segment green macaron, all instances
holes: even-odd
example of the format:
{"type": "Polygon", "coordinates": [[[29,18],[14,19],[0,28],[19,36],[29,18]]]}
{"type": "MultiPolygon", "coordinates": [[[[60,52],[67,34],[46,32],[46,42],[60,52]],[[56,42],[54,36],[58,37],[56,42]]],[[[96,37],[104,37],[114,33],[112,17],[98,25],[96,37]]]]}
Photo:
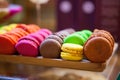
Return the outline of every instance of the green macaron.
{"type": "Polygon", "coordinates": [[[92,31],[88,30],[82,30],[81,32],[85,33],[89,38],[92,33],[92,31]]]}
{"type": "Polygon", "coordinates": [[[77,34],[81,36],[86,40],[89,38],[86,33],[85,33],[81,31],[78,31],[73,34],[77,34]]]}
{"type": "Polygon", "coordinates": [[[86,41],[84,37],[78,34],[72,34],[70,35],[65,38],[64,39],[64,43],[70,43],[83,45],[85,42],[86,41]]]}

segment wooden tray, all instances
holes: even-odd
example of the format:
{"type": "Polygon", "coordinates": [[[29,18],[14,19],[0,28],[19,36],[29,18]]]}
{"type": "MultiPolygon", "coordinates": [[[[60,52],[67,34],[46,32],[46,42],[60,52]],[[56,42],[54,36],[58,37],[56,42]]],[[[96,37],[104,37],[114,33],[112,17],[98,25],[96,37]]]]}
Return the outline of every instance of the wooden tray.
{"type": "MultiPolygon", "coordinates": [[[[35,57],[26,57],[18,55],[0,55],[0,62],[7,62],[11,63],[24,64],[35,65],[42,66],[53,67],[66,68],[77,69],[82,70],[93,71],[100,72],[104,70],[107,64],[110,60],[111,58],[106,62],[104,63],[92,63],[86,60],[78,61],[68,61],[60,59],[52,59],[39,57],[33,58],[35,57]]],[[[115,53],[116,50],[118,46],[117,45],[116,43],[114,49],[113,53],[115,53]]]]}

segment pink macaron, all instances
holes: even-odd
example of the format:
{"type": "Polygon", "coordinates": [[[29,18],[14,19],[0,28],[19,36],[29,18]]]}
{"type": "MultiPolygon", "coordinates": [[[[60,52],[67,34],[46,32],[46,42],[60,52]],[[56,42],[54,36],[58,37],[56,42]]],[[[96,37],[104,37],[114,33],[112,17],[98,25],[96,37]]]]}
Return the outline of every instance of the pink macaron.
{"type": "Polygon", "coordinates": [[[41,43],[44,39],[44,37],[43,36],[38,34],[39,33],[34,33],[29,35],[27,35],[33,37],[35,39],[39,42],[39,46],[41,43]]]}
{"type": "Polygon", "coordinates": [[[18,42],[15,47],[16,47],[17,50],[20,55],[25,56],[34,57],[38,56],[38,45],[34,42],[30,40],[22,40],[18,42]]]}
{"type": "Polygon", "coordinates": [[[42,31],[38,31],[37,33],[43,37],[45,39],[48,35],[48,34],[42,31]]]}
{"type": "Polygon", "coordinates": [[[49,36],[48,35],[52,34],[52,32],[46,29],[42,29],[34,33],[32,33],[19,39],[17,44],[15,46],[16,49],[20,55],[26,56],[35,57],[39,55],[40,55],[39,50],[38,49],[42,42],[42,40],[43,42],[45,38],[49,36]]]}
{"type": "Polygon", "coordinates": [[[25,36],[19,39],[18,42],[22,40],[29,40],[34,42],[38,45],[39,45],[39,41],[35,38],[31,37],[33,36],[26,35],[28,36],[25,36]]]}
{"type": "Polygon", "coordinates": [[[42,31],[48,34],[49,35],[53,33],[49,30],[44,28],[39,31],[42,31]]]}

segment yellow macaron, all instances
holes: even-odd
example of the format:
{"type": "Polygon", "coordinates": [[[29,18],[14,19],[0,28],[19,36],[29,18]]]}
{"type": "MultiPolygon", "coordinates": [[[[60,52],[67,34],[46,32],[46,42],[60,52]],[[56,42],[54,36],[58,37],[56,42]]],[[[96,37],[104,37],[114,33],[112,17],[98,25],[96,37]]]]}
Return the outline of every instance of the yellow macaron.
{"type": "Polygon", "coordinates": [[[83,52],[83,46],[76,44],[68,43],[64,43],[61,48],[62,51],[60,56],[62,57],[60,58],[67,60],[71,60],[76,61],[84,59],[83,58],[83,54],[82,56],[83,52]]]}

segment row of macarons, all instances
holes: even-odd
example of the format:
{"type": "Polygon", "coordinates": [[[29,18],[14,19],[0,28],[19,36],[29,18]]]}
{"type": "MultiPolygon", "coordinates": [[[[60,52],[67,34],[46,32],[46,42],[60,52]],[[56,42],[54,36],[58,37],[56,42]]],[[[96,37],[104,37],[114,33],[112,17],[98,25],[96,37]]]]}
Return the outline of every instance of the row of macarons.
{"type": "Polygon", "coordinates": [[[113,37],[108,31],[95,29],[93,32],[89,30],[87,30],[75,31],[74,29],[70,28],[56,32],[52,33],[50,30],[46,29],[42,29],[34,33],[28,35],[19,39],[18,43],[15,46],[15,47],[19,54],[23,56],[27,56],[34,57],[41,56],[45,58],[52,58],[56,59],[61,58],[65,60],[76,61],[80,61],[84,59],[86,59],[92,62],[96,62],[99,63],[104,62],[109,59],[112,54],[112,53],[114,46],[114,39],[113,37]]]}
{"type": "Polygon", "coordinates": [[[89,30],[86,30],[76,31],[72,28],[65,29],[57,32],[53,32],[48,29],[38,27],[40,26],[33,24],[25,25],[27,24],[14,24],[13,27],[8,26],[5,28],[1,28],[0,31],[5,30],[7,31],[1,34],[0,35],[0,54],[10,55],[18,53],[17,54],[24,56],[34,57],[41,56],[45,58],[56,58],[54,59],[61,58],[65,60],[79,61],[84,59],[82,58],[85,58],[93,62],[105,62],[112,54],[113,49],[114,45],[114,39],[111,34],[107,31],[103,30],[94,30],[93,32],[89,30]],[[106,53],[102,54],[104,50],[104,52],[106,53]],[[5,29],[8,28],[10,29],[5,29]]]}
{"type": "Polygon", "coordinates": [[[62,30],[58,32],[51,34],[52,33],[48,30],[46,29],[42,29],[38,31],[38,32],[30,34],[26,36],[21,38],[15,46],[15,47],[19,54],[23,55],[24,56],[30,56],[35,57],[39,55],[43,56],[45,58],[60,58],[61,48],[64,43],[71,43],[83,46],[83,45],[85,42],[89,37],[92,33],[91,31],[87,30],[80,31],[76,32],[75,31],[74,29],[68,29],[62,30]],[[47,36],[45,32],[49,33],[48,34],[47,36]],[[43,33],[42,35],[39,33],[43,33]]]}
{"type": "Polygon", "coordinates": [[[11,32],[9,29],[9,31],[5,33],[0,35],[0,54],[13,54],[17,52],[18,52],[18,54],[25,56],[30,56],[35,57],[39,55],[42,55],[43,57],[52,58],[58,58],[60,57],[61,47],[63,43],[73,43],[81,45],[83,45],[85,42],[89,37],[92,33],[91,31],[87,30],[80,31],[76,32],[75,30],[71,28],[67,29],[52,33],[53,32],[47,29],[40,29],[40,27],[36,25],[32,24],[28,25],[24,24],[14,24],[15,27],[11,29],[11,32]]]}
{"type": "Polygon", "coordinates": [[[0,38],[0,54],[14,54],[16,51],[15,46],[19,39],[27,35],[35,32],[41,29],[40,28],[38,25],[32,24],[27,24],[29,25],[25,24],[9,24],[11,25],[7,25],[0,28],[0,33],[1,31],[0,38]]]}
{"type": "Polygon", "coordinates": [[[89,30],[74,31],[71,33],[68,32],[72,29],[66,29],[68,30],[61,31],[51,35],[46,38],[41,44],[39,48],[40,53],[43,57],[48,58],[61,58],[66,60],[79,61],[83,59],[83,47],[85,43],[91,35],[93,33],[89,30]],[[76,55],[77,53],[77,57],[73,57],[76,55]],[[71,56],[72,55],[74,56],[71,56]]]}

